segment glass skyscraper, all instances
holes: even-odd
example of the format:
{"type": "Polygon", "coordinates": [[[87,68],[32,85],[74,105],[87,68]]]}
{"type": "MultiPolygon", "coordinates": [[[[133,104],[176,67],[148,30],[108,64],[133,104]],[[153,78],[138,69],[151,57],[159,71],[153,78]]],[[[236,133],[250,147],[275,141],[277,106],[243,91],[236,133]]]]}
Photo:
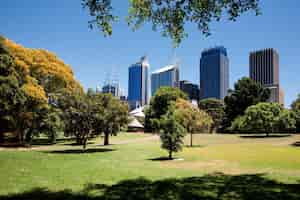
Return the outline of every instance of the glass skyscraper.
{"type": "Polygon", "coordinates": [[[157,90],[161,87],[164,86],[175,87],[179,87],[179,70],[177,66],[175,65],[170,65],[156,71],[152,73],[151,78],[151,87],[152,95],[154,95],[157,90]]]}
{"type": "Polygon", "coordinates": [[[148,104],[149,98],[149,77],[148,73],[149,69],[150,66],[146,57],[142,57],[140,61],[141,62],[136,63],[129,67],[128,98],[128,104],[129,102],[130,109],[134,109],[138,107],[145,106],[143,105],[148,104]]]}
{"type": "Polygon", "coordinates": [[[200,99],[211,98],[224,99],[228,92],[229,86],[229,61],[226,48],[222,47],[217,47],[208,49],[203,51],[201,56],[200,63],[200,99]]]}

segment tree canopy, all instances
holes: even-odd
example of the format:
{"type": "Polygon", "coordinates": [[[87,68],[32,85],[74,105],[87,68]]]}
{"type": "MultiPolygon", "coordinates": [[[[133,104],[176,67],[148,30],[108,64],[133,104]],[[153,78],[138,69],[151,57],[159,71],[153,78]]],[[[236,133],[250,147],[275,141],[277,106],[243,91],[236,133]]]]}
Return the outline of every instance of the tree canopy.
{"type": "Polygon", "coordinates": [[[236,118],[232,125],[232,129],[249,133],[263,133],[267,134],[267,136],[271,133],[278,132],[281,130],[289,130],[295,128],[295,124],[296,122],[291,112],[285,109],[280,105],[276,103],[259,103],[256,105],[251,106],[246,110],[244,115],[236,118]]]}
{"type": "Polygon", "coordinates": [[[190,146],[193,146],[193,134],[198,133],[206,133],[210,131],[210,128],[213,122],[212,118],[204,111],[195,106],[186,100],[182,99],[177,99],[176,103],[175,104],[175,117],[179,124],[183,126],[190,135],[190,146]]]}
{"type": "Polygon", "coordinates": [[[159,120],[162,115],[166,114],[168,110],[170,105],[180,98],[185,99],[187,99],[187,95],[179,89],[178,88],[164,87],[160,87],[155,94],[151,99],[150,104],[146,110],[145,113],[145,127],[148,131],[151,130],[156,130],[158,127],[159,120]]]}
{"type": "Polygon", "coordinates": [[[199,107],[200,109],[205,111],[211,116],[213,120],[212,129],[211,131],[218,131],[223,120],[223,118],[225,114],[224,110],[225,108],[224,102],[222,100],[213,98],[206,98],[208,99],[204,99],[199,102],[199,107]]]}
{"type": "Polygon", "coordinates": [[[174,105],[170,105],[168,110],[166,114],[163,115],[160,119],[160,138],[162,143],[161,147],[169,152],[169,159],[173,159],[173,152],[177,152],[181,150],[184,143],[183,140],[186,133],[186,131],[184,127],[180,124],[176,118],[175,111],[175,105],[173,104],[174,105]]]}
{"type": "Polygon", "coordinates": [[[265,88],[259,83],[256,82],[249,78],[245,77],[236,82],[233,90],[229,91],[229,95],[225,97],[224,101],[225,103],[225,117],[224,124],[222,124],[226,127],[230,127],[232,122],[237,116],[245,114],[244,113],[244,112],[249,106],[254,105],[260,102],[265,102],[269,99],[270,95],[270,93],[269,89],[265,88]]]}
{"type": "MultiPolygon", "coordinates": [[[[200,32],[201,32],[206,36],[210,35],[210,24],[215,21],[219,21],[223,18],[226,18],[231,21],[235,21],[240,15],[252,10],[257,16],[260,12],[259,7],[259,0],[213,0],[215,1],[207,0],[129,0],[129,9],[127,19],[128,25],[134,30],[140,28],[143,24],[150,23],[154,31],[159,30],[163,36],[171,38],[174,44],[178,45],[187,34],[185,30],[186,24],[189,23],[196,25],[200,32]]],[[[112,34],[112,24],[120,18],[115,15],[113,7],[112,0],[82,0],[82,4],[84,8],[87,8],[92,19],[88,22],[91,28],[95,27],[100,29],[106,37],[112,34]]]]}
{"type": "Polygon", "coordinates": [[[300,132],[300,94],[299,94],[296,100],[291,104],[291,108],[294,113],[295,113],[296,123],[296,131],[299,132],[300,132]]]}

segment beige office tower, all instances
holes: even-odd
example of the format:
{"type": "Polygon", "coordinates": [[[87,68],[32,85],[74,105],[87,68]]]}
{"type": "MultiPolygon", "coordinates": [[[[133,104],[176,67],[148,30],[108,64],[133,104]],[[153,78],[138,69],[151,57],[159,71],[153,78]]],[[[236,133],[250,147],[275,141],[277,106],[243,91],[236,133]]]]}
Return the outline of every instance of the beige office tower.
{"type": "Polygon", "coordinates": [[[269,101],[272,102],[276,102],[281,104],[284,105],[284,93],[282,89],[280,88],[279,73],[279,56],[275,49],[270,48],[272,49],[266,49],[253,52],[250,53],[249,60],[249,70],[250,78],[260,83],[264,86],[270,89],[271,93],[269,101]]]}

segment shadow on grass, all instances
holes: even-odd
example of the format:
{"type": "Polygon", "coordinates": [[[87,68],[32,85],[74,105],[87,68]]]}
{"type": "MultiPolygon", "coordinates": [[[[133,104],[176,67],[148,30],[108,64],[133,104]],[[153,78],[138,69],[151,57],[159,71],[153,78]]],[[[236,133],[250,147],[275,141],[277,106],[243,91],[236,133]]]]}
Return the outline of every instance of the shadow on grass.
{"type": "MultiPolygon", "coordinates": [[[[75,142],[71,143],[65,143],[61,145],[68,146],[82,146],[82,144],[79,144],[75,142]]],[[[87,142],[87,145],[94,144],[96,143],[93,142],[87,142]]]]}
{"type": "MultiPolygon", "coordinates": [[[[146,160],[155,161],[171,161],[171,159],[170,159],[167,157],[157,157],[159,158],[154,158],[148,159],[146,160]]],[[[177,158],[173,158],[172,161],[173,160],[177,158]]]]}
{"type": "Polygon", "coordinates": [[[257,135],[259,134],[254,134],[252,135],[242,135],[239,137],[244,138],[254,138],[252,139],[259,138],[280,138],[293,136],[290,134],[271,134],[268,136],[264,134],[257,135]]]}
{"type": "Polygon", "coordinates": [[[299,147],[300,147],[300,141],[298,142],[296,142],[292,144],[292,146],[299,147]]]}
{"type": "Polygon", "coordinates": [[[143,178],[122,181],[114,185],[93,184],[89,184],[81,191],[77,193],[67,190],[56,192],[41,188],[34,189],[23,193],[0,196],[0,199],[5,200],[38,200],[42,199],[55,200],[77,200],[81,199],[90,200],[131,200],[135,199],[140,200],[168,200],[195,199],[218,200],[227,200],[231,199],[238,200],[273,200],[277,199],[288,200],[300,200],[300,183],[296,184],[287,184],[281,183],[265,178],[262,174],[248,175],[236,175],[236,176],[220,174],[205,175],[207,176],[184,178],[177,179],[173,178],[153,181],[143,178]]]}
{"type": "Polygon", "coordinates": [[[44,151],[45,153],[62,154],[84,154],[97,153],[101,153],[106,152],[115,151],[114,149],[102,148],[90,148],[88,149],[84,149],[86,150],[80,149],[70,149],[62,150],[48,151],[44,151]]]}

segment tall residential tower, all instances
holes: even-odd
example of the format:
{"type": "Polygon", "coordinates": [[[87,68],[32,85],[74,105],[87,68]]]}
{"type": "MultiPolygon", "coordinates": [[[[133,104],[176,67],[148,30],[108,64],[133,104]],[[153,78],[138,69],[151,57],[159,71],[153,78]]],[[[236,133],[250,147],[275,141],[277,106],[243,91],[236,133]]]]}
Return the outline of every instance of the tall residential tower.
{"type": "Polygon", "coordinates": [[[266,49],[253,52],[250,53],[249,60],[249,70],[250,78],[266,87],[270,89],[271,93],[271,95],[269,101],[271,102],[275,102],[279,103],[283,105],[284,103],[284,97],[283,92],[280,87],[279,76],[279,56],[275,49],[269,48],[271,49],[266,49]]]}
{"type": "Polygon", "coordinates": [[[229,61],[226,48],[221,46],[219,47],[211,48],[203,51],[201,56],[200,63],[200,99],[211,98],[224,99],[228,92],[229,86],[229,61]]]}
{"type": "Polygon", "coordinates": [[[129,72],[128,93],[128,101],[130,108],[130,109],[134,109],[138,107],[145,106],[143,105],[148,104],[149,98],[149,74],[148,76],[150,66],[146,57],[142,57],[140,61],[137,63],[129,67],[129,72]]]}

